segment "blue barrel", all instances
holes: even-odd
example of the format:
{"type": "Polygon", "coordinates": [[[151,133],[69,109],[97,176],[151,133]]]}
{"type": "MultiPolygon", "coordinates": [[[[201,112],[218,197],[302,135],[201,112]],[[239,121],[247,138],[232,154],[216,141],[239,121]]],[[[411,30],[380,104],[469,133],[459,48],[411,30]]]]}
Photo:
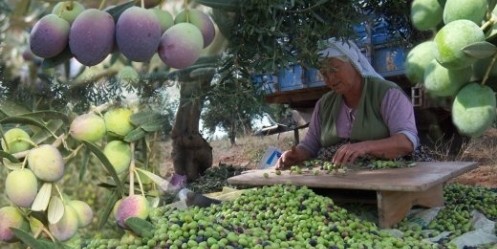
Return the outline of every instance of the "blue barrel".
{"type": "Polygon", "coordinates": [[[373,45],[383,44],[388,42],[390,37],[389,38],[388,28],[388,24],[384,19],[380,19],[376,21],[372,27],[372,34],[371,41],[373,45]]]}
{"type": "Polygon", "coordinates": [[[306,84],[310,87],[317,87],[324,86],[326,85],[323,78],[318,69],[314,68],[306,68],[304,72],[305,76],[305,80],[306,84]]]}
{"type": "Polygon", "coordinates": [[[408,51],[405,47],[398,45],[396,46],[383,46],[374,48],[372,58],[372,65],[378,73],[385,77],[396,76],[401,75],[405,73],[405,62],[408,51]]]}
{"type": "Polygon", "coordinates": [[[357,35],[354,38],[355,43],[360,47],[361,47],[365,46],[368,42],[368,36],[366,28],[365,23],[361,23],[353,26],[354,33],[357,35]]]}
{"type": "Polygon", "coordinates": [[[292,90],[301,89],[304,87],[303,80],[303,70],[301,65],[297,64],[292,64],[287,67],[280,69],[278,75],[278,79],[279,87],[280,91],[288,91],[292,90]]]}

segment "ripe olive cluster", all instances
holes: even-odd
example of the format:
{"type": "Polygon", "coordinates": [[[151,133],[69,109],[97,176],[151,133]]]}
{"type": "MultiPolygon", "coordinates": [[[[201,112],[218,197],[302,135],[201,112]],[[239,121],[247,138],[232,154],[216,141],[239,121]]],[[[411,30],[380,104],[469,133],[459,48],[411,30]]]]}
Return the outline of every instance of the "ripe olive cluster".
{"type": "MultiPolygon", "coordinates": [[[[105,107],[74,117],[70,123],[68,131],[55,129],[52,136],[41,137],[47,130],[33,129],[25,125],[10,127],[6,126],[2,135],[0,152],[7,156],[2,162],[8,172],[5,181],[4,192],[10,205],[0,208],[0,242],[17,242],[19,239],[10,228],[21,229],[38,238],[50,239],[65,243],[73,239],[79,230],[90,225],[94,219],[92,206],[95,193],[86,188],[78,193],[91,199],[87,202],[61,191],[61,186],[68,178],[67,169],[73,170],[75,165],[78,171],[90,164],[82,165],[82,151],[89,150],[95,154],[95,158],[88,158],[90,163],[104,164],[108,174],[113,177],[115,184],[119,185],[117,180],[128,178],[130,182],[134,182],[135,176],[142,194],[146,188],[151,188],[152,179],[162,179],[151,172],[136,167],[141,157],[135,157],[134,141],[162,126],[153,124],[162,122],[156,120],[153,113],[144,112],[134,115],[132,108],[104,105],[105,107]],[[128,136],[135,131],[141,131],[142,136],[128,136]]],[[[147,197],[140,195],[134,195],[130,186],[129,195],[118,200],[113,209],[114,218],[120,227],[127,228],[123,221],[130,217],[148,218],[149,205],[147,197]]],[[[69,118],[60,113],[59,117],[69,122],[69,118]]],[[[41,122],[34,115],[31,122],[41,122]]]]}
{"type": "Polygon", "coordinates": [[[478,137],[493,124],[496,116],[496,102],[494,89],[487,83],[494,83],[497,75],[497,67],[494,60],[496,54],[495,29],[497,10],[494,3],[490,3],[486,0],[463,1],[455,0],[440,1],[436,0],[413,0],[411,7],[411,20],[414,27],[422,31],[432,31],[433,36],[418,44],[410,50],[406,58],[406,76],[412,83],[421,85],[435,102],[447,98],[451,99],[452,120],[460,133],[472,137],[478,137]]]}
{"type": "Polygon", "coordinates": [[[208,15],[196,9],[184,9],[173,18],[172,14],[160,8],[143,8],[126,3],[106,10],[94,9],[87,9],[81,4],[76,1],[67,1],[57,3],[50,14],[44,16],[36,22],[31,31],[29,41],[31,51],[37,56],[48,59],[56,57],[68,51],[73,56],[83,65],[92,66],[99,64],[111,53],[118,51],[131,61],[140,62],[148,62],[156,52],[162,61],[169,66],[175,68],[184,68],[190,66],[199,58],[201,51],[213,41],[215,34],[214,24],[208,15]]]}
{"type": "Polygon", "coordinates": [[[309,188],[286,185],[276,185],[247,190],[239,198],[206,208],[195,207],[184,210],[179,210],[164,206],[154,209],[150,213],[150,221],[155,227],[151,236],[147,238],[141,238],[128,234],[122,238],[96,239],[88,239],[81,248],[225,248],[403,248],[439,248],[439,246],[426,241],[420,241],[410,236],[396,237],[385,231],[379,229],[374,223],[365,221],[337,205],[330,198],[317,195],[309,188]]]}
{"type": "Polygon", "coordinates": [[[2,163],[8,171],[6,179],[4,192],[10,205],[1,207],[0,212],[0,242],[16,242],[20,240],[14,234],[10,227],[28,231],[32,230],[34,225],[45,228],[44,233],[50,233],[52,237],[60,241],[65,241],[69,239],[76,233],[78,229],[89,225],[93,218],[93,212],[90,206],[86,202],[63,196],[60,190],[55,195],[55,190],[63,178],[67,166],[57,140],[52,143],[37,141],[35,136],[23,128],[19,127],[13,127],[2,134],[1,143],[2,147],[1,152],[10,155],[9,159],[3,159],[2,163]],[[40,220],[42,216],[48,221],[43,224],[40,220]],[[37,212],[39,217],[32,216],[32,212],[37,212]]]}

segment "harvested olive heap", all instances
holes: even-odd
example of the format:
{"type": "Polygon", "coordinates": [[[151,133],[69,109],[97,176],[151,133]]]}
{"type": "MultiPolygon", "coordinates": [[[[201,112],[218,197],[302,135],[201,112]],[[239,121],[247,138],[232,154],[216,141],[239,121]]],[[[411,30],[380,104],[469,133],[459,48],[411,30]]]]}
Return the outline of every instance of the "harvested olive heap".
{"type": "Polygon", "coordinates": [[[497,217],[496,193],[489,189],[459,185],[448,185],[445,190],[446,206],[440,214],[428,225],[432,233],[451,232],[451,237],[433,243],[423,239],[434,236],[422,233],[422,228],[414,229],[408,226],[407,220],[400,223],[398,229],[404,232],[401,237],[395,237],[386,231],[379,229],[375,223],[362,219],[355,213],[336,205],[331,198],[316,195],[310,188],[287,185],[277,185],[246,190],[239,198],[206,208],[193,207],[183,210],[179,210],[164,206],[152,210],[149,220],[153,226],[148,236],[140,237],[128,232],[121,238],[91,239],[82,248],[457,248],[449,243],[449,239],[472,229],[468,214],[473,210],[479,211],[494,221],[497,217]]]}

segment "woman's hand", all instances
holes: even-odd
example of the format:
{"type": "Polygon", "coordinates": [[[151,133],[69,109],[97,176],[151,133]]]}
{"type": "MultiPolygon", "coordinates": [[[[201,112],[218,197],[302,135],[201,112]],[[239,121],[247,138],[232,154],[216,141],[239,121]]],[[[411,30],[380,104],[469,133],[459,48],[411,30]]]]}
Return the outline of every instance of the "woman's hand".
{"type": "Polygon", "coordinates": [[[357,158],[364,156],[368,154],[367,143],[361,142],[357,143],[350,143],[342,145],[336,152],[333,158],[332,159],[332,163],[339,165],[351,164],[354,163],[357,158]]]}
{"type": "Polygon", "coordinates": [[[281,170],[288,168],[293,165],[297,164],[307,159],[311,156],[308,152],[303,149],[293,146],[291,150],[288,150],[282,153],[276,164],[275,168],[281,170]]]}
{"type": "Polygon", "coordinates": [[[337,164],[350,164],[354,162],[358,158],[366,155],[370,155],[374,157],[381,158],[392,159],[409,154],[414,150],[413,146],[409,139],[403,134],[398,133],[384,139],[364,141],[362,142],[345,144],[339,148],[332,159],[332,163],[337,164]]]}

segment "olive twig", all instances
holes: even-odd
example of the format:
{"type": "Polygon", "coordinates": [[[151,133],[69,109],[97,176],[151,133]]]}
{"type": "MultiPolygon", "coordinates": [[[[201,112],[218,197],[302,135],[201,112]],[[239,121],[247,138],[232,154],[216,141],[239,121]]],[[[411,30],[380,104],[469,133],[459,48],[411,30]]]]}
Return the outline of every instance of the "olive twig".
{"type": "Polygon", "coordinates": [[[62,192],[58,186],[59,185],[54,184],[52,185],[56,187],[55,188],[62,202],[64,201],[64,198],[62,192]]]}
{"type": "Polygon", "coordinates": [[[144,194],[145,196],[145,191],[143,185],[143,184],[139,175],[139,173],[136,169],[135,167],[132,173],[134,173],[136,176],[139,186],[140,190],[143,196],[144,194]]]}
{"type": "Polygon", "coordinates": [[[130,171],[129,178],[129,182],[130,180],[129,187],[129,196],[134,195],[134,180],[135,162],[135,158],[134,154],[135,148],[135,144],[133,143],[131,143],[131,160],[129,168],[129,173],[130,171]]]}
{"type": "Polygon", "coordinates": [[[485,84],[489,77],[493,67],[497,59],[497,52],[492,58],[492,59],[487,69],[483,79],[481,85],[485,85],[485,84]]]}
{"type": "Polygon", "coordinates": [[[106,0],[102,0],[98,9],[100,10],[103,9],[103,8],[106,4],[106,0]]]}

